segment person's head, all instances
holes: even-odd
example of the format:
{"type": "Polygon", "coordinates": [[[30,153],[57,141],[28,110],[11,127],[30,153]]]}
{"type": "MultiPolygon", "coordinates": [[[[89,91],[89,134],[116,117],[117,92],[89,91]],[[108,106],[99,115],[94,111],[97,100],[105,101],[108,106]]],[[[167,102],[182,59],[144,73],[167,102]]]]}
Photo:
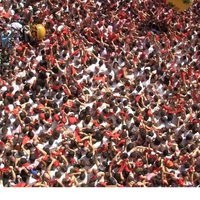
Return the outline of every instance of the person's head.
{"type": "Polygon", "coordinates": [[[29,159],[31,163],[34,163],[36,159],[37,158],[35,154],[30,154],[30,155],[29,159]]]}
{"type": "Polygon", "coordinates": [[[91,116],[90,115],[86,115],[84,122],[87,124],[89,124],[91,120],[91,116]]]}
{"type": "Polygon", "coordinates": [[[58,172],[55,172],[55,178],[57,179],[61,178],[62,175],[60,171],[56,171],[58,172]]]}
{"type": "Polygon", "coordinates": [[[193,135],[190,133],[186,135],[186,141],[191,141],[193,139],[193,135]]]}
{"type": "Polygon", "coordinates": [[[128,158],[128,154],[126,153],[122,153],[120,157],[121,157],[122,161],[123,160],[128,158]]]}
{"type": "Polygon", "coordinates": [[[93,153],[91,152],[87,152],[86,156],[87,158],[91,158],[93,155],[93,153]]]}
{"type": "Polygon", "coordinates": [[[113,177],[109,177],[108,182],[109,185],[116,185],[117,183],[116,179],[113,177]]]}

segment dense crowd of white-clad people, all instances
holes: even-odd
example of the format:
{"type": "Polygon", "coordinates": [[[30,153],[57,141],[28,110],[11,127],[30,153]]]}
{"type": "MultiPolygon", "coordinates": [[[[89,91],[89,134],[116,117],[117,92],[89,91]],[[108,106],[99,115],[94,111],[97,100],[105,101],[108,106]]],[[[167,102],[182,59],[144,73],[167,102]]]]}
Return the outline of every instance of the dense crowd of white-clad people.
{"type": "Polygon", "coordinates": [[[5,187],[122,187],[196,187],[200,185],[200,66],[199,58],[200,54],[200,30],[199,26],[200,14],[200,3],[195,1],[192,7],[184,12],[177,12],[161,0],[39,0],[35,1],[15,0],[2,0],[0,4],[0,107],[0,186],[5,187]],[[34,23],[43,24],[46,29],[46,37],[41,41],[35,41],[26,35],[29,25],[34,23]]]}

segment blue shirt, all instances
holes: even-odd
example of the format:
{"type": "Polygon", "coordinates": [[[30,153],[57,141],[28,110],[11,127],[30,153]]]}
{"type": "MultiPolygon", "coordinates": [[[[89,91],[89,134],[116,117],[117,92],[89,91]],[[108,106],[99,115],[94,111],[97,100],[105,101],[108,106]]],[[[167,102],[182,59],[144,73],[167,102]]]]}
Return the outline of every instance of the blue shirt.
{"type": "Polygon", "coordinates": [[[9,32],[8,36],[7,34],[6,36],[3,32],[1,35],[1,38],[2,48],[7,48],[5,47],[11,48],[12,47],[10,42],[11,38],[12,32],[9,32]]]}

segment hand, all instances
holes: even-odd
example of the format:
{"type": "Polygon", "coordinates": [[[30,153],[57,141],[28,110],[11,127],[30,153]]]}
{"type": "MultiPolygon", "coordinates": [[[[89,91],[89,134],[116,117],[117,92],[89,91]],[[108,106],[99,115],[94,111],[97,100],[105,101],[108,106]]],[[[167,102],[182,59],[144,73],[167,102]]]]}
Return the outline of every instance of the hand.
{"type": "Polygon", "coordinates": [[[10,169],[13,170],[13,166],[9,166],[10,169]]]}

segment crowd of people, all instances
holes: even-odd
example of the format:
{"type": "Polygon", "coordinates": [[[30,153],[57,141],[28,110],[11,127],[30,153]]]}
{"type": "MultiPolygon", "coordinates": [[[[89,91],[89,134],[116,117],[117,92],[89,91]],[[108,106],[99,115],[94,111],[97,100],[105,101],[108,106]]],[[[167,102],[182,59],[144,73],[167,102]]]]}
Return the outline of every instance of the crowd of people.
{"type": "Polygon", "coordinates": [[[0,82],[0,186],[5,187],[144,187],[195,187],[200,186],[200,78],[199,74],[200,36],[199,26],[200,12],[200,3],[196,0],[192,7],[184,12],[176,12],[162,0],[37,0],[32,1],[18,0],[2,0],[0,4],[0,25],[1,33],[12,33],[10,43],[1,49],[0,82]],[[33,23],[43,24],[46,29],[46,37],[42,42],[24,40],[22,29],[33,23]]]}

